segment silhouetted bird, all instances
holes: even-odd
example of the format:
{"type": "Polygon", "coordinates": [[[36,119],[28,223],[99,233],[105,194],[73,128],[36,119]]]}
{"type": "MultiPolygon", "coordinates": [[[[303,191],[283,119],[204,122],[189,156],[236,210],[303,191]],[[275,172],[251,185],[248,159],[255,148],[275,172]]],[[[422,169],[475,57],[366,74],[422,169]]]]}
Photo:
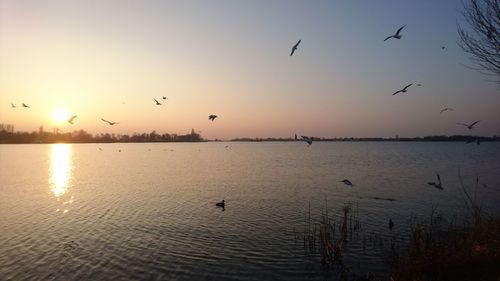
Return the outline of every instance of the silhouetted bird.
{"type": "Polygon", "coordinates": [[[429,182],[426,184],[433,186],[438,189],[443,190],[443,189],[439,173],[436,173],[438,181],[437,183],[435,182],[429,182]]]}
{"type": "Polygon", "coordinates": [[[444,112],[449,111],[453,111],[453,108],[446,108],[448,107],[444,108],[440,111],[440,115],[441,114],[444,112]]]}
{"type": "Polygon", "coordinates": [[[383,40],[386,41],[391,38],[400,39],[401,39],[402,35],[400,34],[401,30],[407,25],[405,25],[403,26],[397,30],[396,34],[389,36],[388,37],[383,40]]]}
{"type": "Polygon", "coordinates": [[[392,219],[389,219],[389,228],[391,231],[394,226],[394,221],[393,223],[392,219]]]}
{"type": "Polygon", "coordinates": [[[69,123],[73,125],[73,121],[77,116],[78,115],[74,115],[70,117],[67,121],[69,123]]]}
{"type": "Polygon", "coordinates": [[[218,207],[220,207],[224,208],[225,206],[225,200],[221,200],[223,201],[216,203],[217,208],[218,207]]]}
{"type": "Polygon", "coordinates": [[[12,102],[11,104],[11,108],[16,108],[16,107],[12,102]]]}
{"type": "Polygon", "coordinates": [[[399,93],[406,93],[408,88],[414,84],[412,83],[407,85],[403,88],[404,89],[399,90],[392,94],[393,95],[395,95],[399,93]]]}
{"type": "Polygon", "coordinates": [[[305,136],[301,136],[304,141],[308,143],[309,147],[312,143],[313,141],[313,138],[311,137],[305,136]]]}
{"type": "Polygon", "coordinates": [[[470,124],[470,125],[462,123],[455,123],[458,125],[462,125],[466,127],[470,130],[473,129],[476,124],[480,122],[480,120],[476,121],[470,124]]]}
{"type": "Polygon", "coordinates": [[[445,46],[441,46],[442,51],[443,50],[446,50],[448,48],[445,46]]]}
{"type": "Polygon", "coordinates": [[[157,100],[154,98],[153,98],[156,103],[156,105],[163,105],[159,102],[157,101],[159,100],[157,100]]]}
{"type": "Polygon", "coordinates": [[[290,55],[291,57],[298,48],[298,46],[301,42],[301,40],[297,40],[299,41],[292,47],[292,51],[291,51],[290,55]]]}
{"type": "Polygon", "coordinates": [[[208,116],[208,119],[212,121],[213,121],[219,116],[215,115],[212,114],[208,116]]]}
{"type": "Polygon", "coordinates": [[[165,96],[161,97],[165,100],[168,98],[165,96]]]}
{"type": "Polygon", "coordinates": [[[110,125],[120,124],[117,122],[111,122],[106,120],[102,118],[101,119],[101,120],[109,124],[110,125]]]}
{"type": "Polygon", "coordinates": [[[350,180],[346,179],[345,179],[340,182],[342,182],[346,185],[351,186],[353,186],[353,184],[350,180]]]}
{"type": "Polygon", "coordinates": [[[31,108],[29,106],[24,103],[22,103],[22,106],[26,108],[31,108]]]}

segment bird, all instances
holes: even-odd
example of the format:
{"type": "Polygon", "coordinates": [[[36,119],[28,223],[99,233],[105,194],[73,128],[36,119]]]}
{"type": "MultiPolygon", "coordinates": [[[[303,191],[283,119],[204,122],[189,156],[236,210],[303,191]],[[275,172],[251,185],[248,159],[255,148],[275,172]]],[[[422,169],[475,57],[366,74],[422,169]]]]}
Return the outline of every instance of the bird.
{"type": "Polygon", "coordinates": [[[413,83],[409,83],[411,84],[406,85],[403,89],[399,90],[392,94],[393,95],[395,95],[401,92],[402,93],[406,93],[408,88],[413,85],[413,83]]]}
{"type": "Polygon", "coordinates": [[[391,231],[394,226],[394,221],[393,223],[392,219],[389,219],[389,228],[391,231]]]}
{"type": "Polygon", "coordinates": [[[301,136],[304,141],[308,143],[309,147],[312,143],[313,141],[313,138],[311,137],[305,136],[301,136]]]}
{"type": "Polygon", "coordinates": [[[78,115],[74,115],[70,117],[67,121],[69,123],[73,125],[73,121],[77,116],[78,115]]]}
{"type": "Polygon", "coordinates": [[[446,108],[441,109],[440,114],[442,114],[444,112],[448,111],[452,111],[455,109],[451,108],[446,107],[446,108]]]}
{"type": "Polygon", "coordinates": [[[16,108],[16,107],[12,102],[11,104],[11,108],[16,108]]]}
{"type": "Polygon", "coordinates": [[[301,42],[301,40],[297,40],[299,41],[292,47],[292,51],[291,51],[290,55],[291,57],[298,48],[298,46],[301,42]]]}
{"type": "Polygon", "coordinates": [[[212,114],[208,116],[208,119],[212,121],[213,121],[219,116],[212,114]]]}
{"type": "Polygon", "coordinates": [[[441,46],[442,51],[443,50],[446,50],[448,48],[445,46],[441,46]]]}
{"type": "Polygon", "coordinates": [[[353,186],[353,183],[349,180],[347,179],[343,179],[345,180],[340,181],[346,185],[351,186],[353,186]]]}
{"type": "Polygon", "coordinates": [[[157,100],[154,98],[153,98],[156,103],[156,105],[163,105],[159,102],[157,101],[159,100],[157,100]]]}
{"type": "Polygon", "coordinates": [[[217,208],[218,207],[220,207],[224,208],[225,206],[225,200],[221,200],[223,201],[216,203],[217,208]]]}
{"type": "Polygon", "coordinates": [[[386,41],[391,38],[400,39],[401,39],[402,35],[400,34],[401,30],[407,25],[405,25],[403,26],[397,30],[396,34],[389,36],[388,37],[383,40],[386,41]]]}
{"type": "Polygon", "coordinates": [[[111,122],[106,120],[102,118],[101,119],[101,120],[109,124],[110,125],[120,124],[117,122],[111,122]]]}
{"type": "Polygon", "coordinates": [[[168,98],[165,96],[162,97],[164,101],[165,100],[168,98]]]}
{"type": "Polygon", "coordinates": [[[24,103],[22,103],[22,106],[26,108],[30,108],[30,106],[29,106],[24,103]]]}
{"type": "Polygon", "coordinates": [[[422,84],[420,83],[415,84],[418,86],[422,86],[422,84]]]}
{"type": "Polygon", "coordinates": [[[473,129],[476,124],[480,122],[480,120],[476,121],[470,124],[470,125],[462,123],[455,123],[458,125],[462,125],[466,127],[470,130],[473,129]]]}
{"type": "Polygon", "coordinates": [[[438,189],[443,190],[443,189],[439,173],[436,173],[438,181],[437,183],[435,182],[429,182],[426,184],[433,186],[438,189]]]}

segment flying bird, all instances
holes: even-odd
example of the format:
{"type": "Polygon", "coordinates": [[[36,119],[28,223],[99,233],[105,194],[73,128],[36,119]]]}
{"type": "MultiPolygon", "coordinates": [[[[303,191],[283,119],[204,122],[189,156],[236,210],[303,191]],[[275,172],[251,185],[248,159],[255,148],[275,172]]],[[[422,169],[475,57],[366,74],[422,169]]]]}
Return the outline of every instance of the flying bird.
{"type": "Polygon", "coordinates": [[[351,186],[353,186],[353,183],[349,180],[347,179],[343,179],[345,180],[340,181],[346,185],[351,186]]]}
{"type": "Polygon", "coordinates": [[[453,111],[453,108],[449,108],[447,107],[442,109],[441,108],[440,114],[442,114],[444,112],[449,111],[453,111]]]}
{"type": "Polygon", "coordinates": [[[462,123],[455,123],[458,125],[462,125],[468,128],[469,130],[474,128],[475,125],[481,121],[479,120],[477,121],[476,121],[470,124],[470,125],[462,123]]]}
{"type": "Polygon", "coordinates": [[[101,120],[109,124],[110,125],[120,124],[117,122],[111,122],[106,120],[102,118],[101,119],[101,120]]]}
{"type": "Polygon", "coordinates": [[[297,40],[299,41],[292,47],[292,51],[291,51],[290,55],[291,57],[298,48],[298,46],[301,42],[301,40],[297,40]]]}
{"type": "Polygon", "coordinates": [[[16,108],[16,107],[12,102],[11,104],[11,108],[16,108]]]}
{"type": "Polygon", "coordinates": [[[445,46],[441,46],[442,51],[443,50],[447,50],[447,47],[445,46]]]}
{"type": "Polygon", "coordinates": [[[219,116],[212,114],[208,116],[208,119],[212,121],[213,121],[219,116]]]}
{"type": "Polygon", "coordinates": [[[408,88],[414,84],[412,83],[407,85],[403,88],[404,89],[399,90],[392,94],[393,95],[395,95],[399,93],[406,93],[408,88]]]}
{"type": "Polygon", "coordinates": [[[156,103],[156,105],[162,105],[159,101],[154,98],[153,98],[156,103]]]}
{"type": "Polygon", "coordinates": [[[402,35],[400,34],[401,30],[407,25],[405,25],[403,26],[397,30],[396,34],[389,36],[388,37],[383,40],[386,41],[391,38],[400,39],[401,39],[402,35]]]}
{"type": "Polygon", "coordinates": [[[69,123],[73,125],[73,121],[77,116],[78,115],[74,115],[70,117],[67,121],[69,123]]]}
{"type": "Polygon", "coordinates": [[[312,143],[313,141],[313,138],[311,137],[305,136],[301,136],[304,141],[308,143],[309,147],[312,143]]]}
{"type": "Polygon", "coordinates": [[[436,173],[438,181],[437,183],[435,182],[429,182],[426,184],[433,186],[438,189],[443,190],[443,189],[439,173],[436,173]]]}
{"type": "Polygon", "coordinates": [[[29,106],[24,103],[22,103],[22,106],[26,108],[31,108],[29,106]]]}

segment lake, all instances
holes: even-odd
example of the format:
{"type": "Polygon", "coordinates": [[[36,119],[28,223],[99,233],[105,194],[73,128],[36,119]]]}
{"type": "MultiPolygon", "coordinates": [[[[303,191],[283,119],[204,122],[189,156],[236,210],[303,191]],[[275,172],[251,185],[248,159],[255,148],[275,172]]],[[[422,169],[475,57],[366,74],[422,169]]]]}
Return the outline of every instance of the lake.
{"type": "MultiPolygon", "coordinates": [[[[304,230],[309,213],[313,221],[317,221],[326,208],[332,214],[340,214],[342,207],[349,202],[356,207],[363,232],[385,237],[406,234],[411,220],[428,220],[433,207],[444,216],[461,216],[464,207],[459,187],[460,174],[465,186],[476,193],[476,199],[490,213],[500,215],[500,142],[485,142],[480,145],[442,142],[315,142],[310,147],[303,142],[210,142],[212,143],[67,144],[0,145],[0,280],[315,280],[336,279],[335,272],[323,270],[318,254],[306,254],[299,233],[304,230]],[[440,174],[444,189],[440,190],[428,185],[428,181],[436,181],[436,173],[440,174]],[[354,186],[350,187],[340,183],[344,179],[352,180],[354,186]],[[224,210],[214,204],[224,199],[226,203],[224,210]],[[396,226],[390,231],[387,225],[390,217],[396,226]],[[477,176],[480,182],[475,189],[477,176]],[[379,200],[375,197],[393,200],[379,200]]],[[[387,272],[382,249],[363,250],[358,240],[346,247],[346,262],[361,274],[370,271],[381,277],[387,272]]]]}

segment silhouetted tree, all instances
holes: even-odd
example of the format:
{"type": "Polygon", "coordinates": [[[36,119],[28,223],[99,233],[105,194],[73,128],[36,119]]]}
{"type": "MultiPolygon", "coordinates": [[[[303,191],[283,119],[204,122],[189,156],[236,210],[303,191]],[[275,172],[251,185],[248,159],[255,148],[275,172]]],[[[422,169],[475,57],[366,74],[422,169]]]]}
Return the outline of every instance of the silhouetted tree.
{"type": "Polygon", "coordinates": [[[459,40],[458,44],[463,50],[471,55],[471,59],[477,66],[476,70],[490,75],[497,76],[497,82],[500,82],[500,0],[468,0],[468,3],[464,3],[464,8],[463,15],[466,21],[471,27],[467,30],[458,25],[459,40]]]}

